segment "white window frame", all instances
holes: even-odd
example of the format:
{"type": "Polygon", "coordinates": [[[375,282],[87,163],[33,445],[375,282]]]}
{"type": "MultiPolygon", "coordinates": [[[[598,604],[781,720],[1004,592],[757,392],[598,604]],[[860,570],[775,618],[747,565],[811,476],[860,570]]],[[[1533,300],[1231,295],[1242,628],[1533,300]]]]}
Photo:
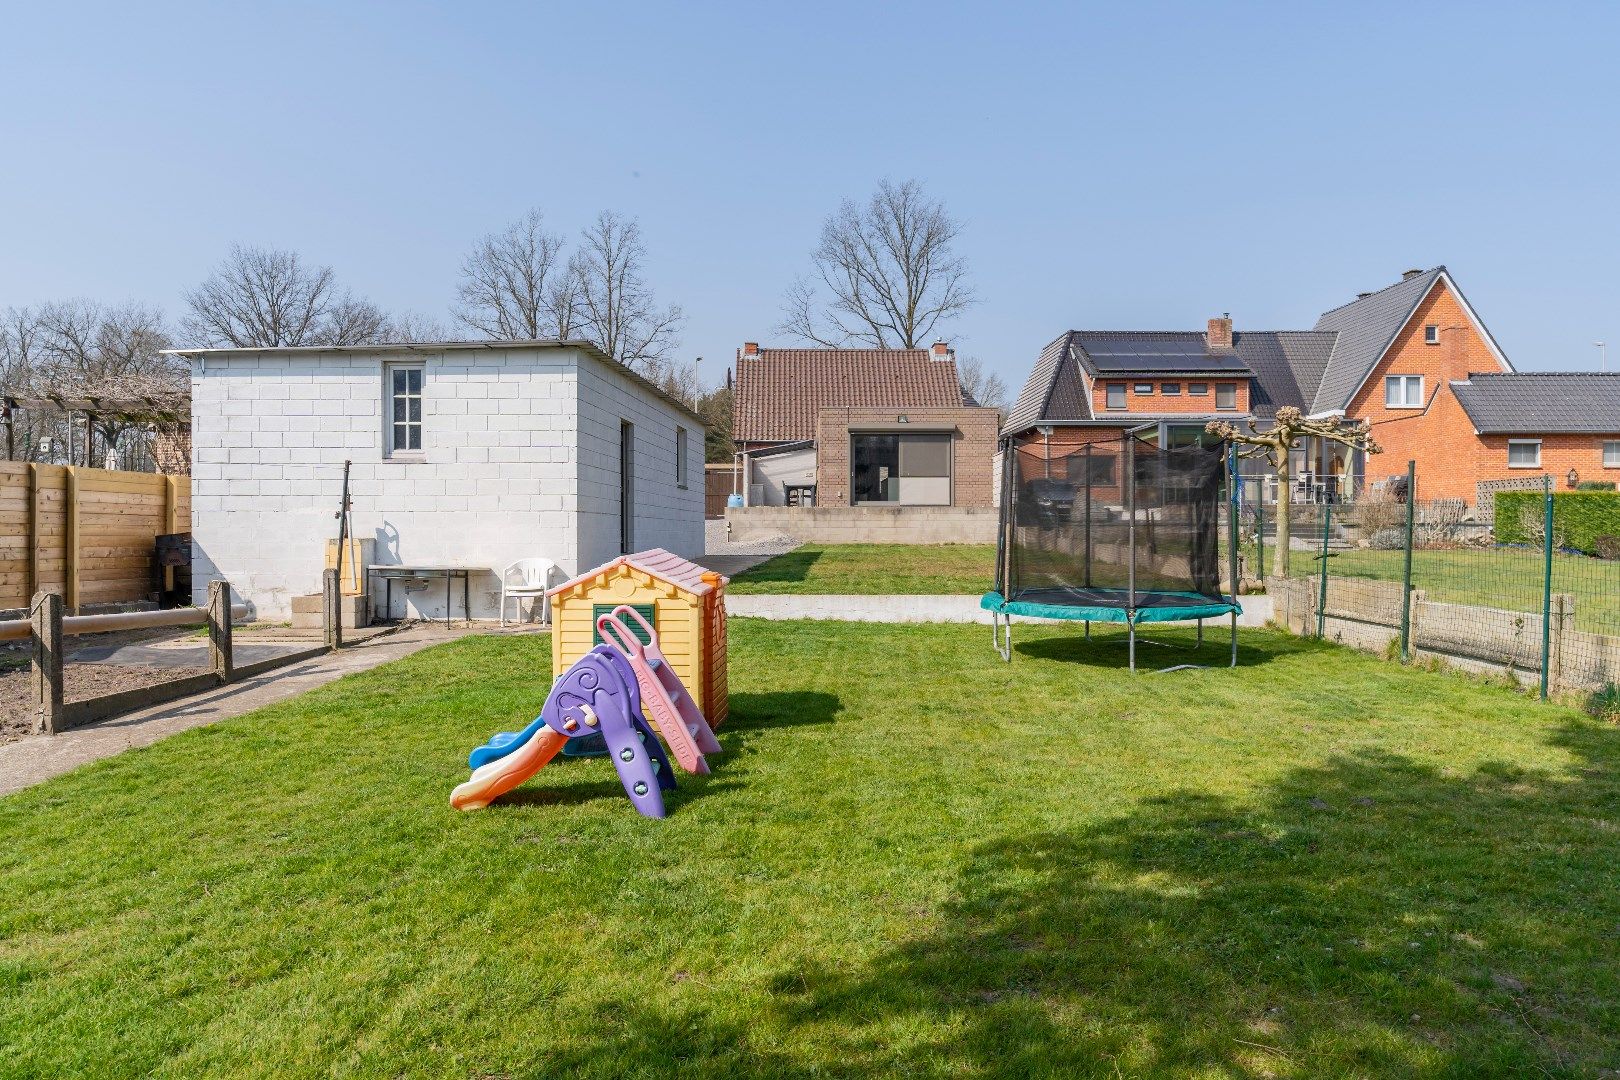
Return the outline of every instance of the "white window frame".
{"type": "Polygon", "coordinates": [[[1421,375],[1390,374],[1385,376],[1385,407],[1389,409],[1419,409],[1423,408],[1426,392],[1425,377],[1421,375]],[[1414,382],[1417,390],[1416,401],[1411,400],[1410,390],[1414,382]],[[1392,396],[1392,391],[1399,387],[1399,394],[1392,396]]]}
{"type": "Polygon", "coordinates": [[[689,439],[687,429],[677,425],[675,441],[676,471],[676,484],[678,489],[685,490],[688,486],[688,465],[689,439]]]}
{"type": "Polygon", "coordinates": [[[1440,327],[1436,324],[1426,324],[1424,327],[1424,343],[1428,345],[1436,345],[1440,344],[1440,327]]]}
{"type": "Polygon", "coordinates": [[[1150,382],[1141,382],[1133,384],[1132,392],[1138,396],[1150,396],[1154,394],[1155,390],[1154,384],[1150,382]]]}
{"type": "Polygon", "coordinates": [[[1542,439],[1509,439],[1507,443],[1508,468],[1535,469],[1541,469],[1541,457],[1542,439]],[[1535,456],[1533,462],[1514,462],[1513,457],[1514,447],[1528,446],[1533,447],[1535,456]]]}
{"type": "Polygon", "coordinates": [[[1620,440],[1604,440],[1602,447],[1602,468],[1620,468],[1620,440]]]}
{"type": "Polygon", "coordinates": [[[1110,410],[1124,410],[1128,408],[1128,389],[1125,383],[1112,382],[1105,385],[1105,409],[1110,410]],[[1114,395],[1117,390],[1118,396],[1118,402],[1116,405],[1114,395]]]}
{"type": "MultiPolygon", "coordinates": [[[[425,404],[426,380],[425,365],[421,362],[385,363],[383,392],[384,459],[399,461],[425,461],[426,441],[425,404]],[[397,432],[395,417],[395,405],[399,397],[394,388],[396,373],[416,371],[419,377],[419,389],[415,396],[418,420],[410,421],[408,407],[406,425],[416,427],[418,447],[398,446],[396,442],[397,432]]],[[[410,401],[413,396],[407,393],[404,400],[410,401]]]]}
{"type": "Polygon", "coordinates": [[[1234,382],[1228,383],[1217,382],[1215,386],[1215,407],[1217,411],[1238,411],[1238,384],[1234,382]],[[1222,397],[1228,394],[1230,395],[1231,405],[1221,405],[1222,397]]]}

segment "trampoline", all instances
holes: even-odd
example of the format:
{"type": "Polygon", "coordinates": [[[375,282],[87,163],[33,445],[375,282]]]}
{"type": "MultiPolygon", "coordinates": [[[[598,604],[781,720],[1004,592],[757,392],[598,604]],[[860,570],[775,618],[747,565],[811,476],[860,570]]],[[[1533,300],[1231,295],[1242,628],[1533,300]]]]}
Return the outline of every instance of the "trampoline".
{"type": "MultiPolygon", "coordinates": [[[[1235,666],[1239,602],[1221,591],[1219,538],[1221,502],[1231,466],[1229,449],[1223,444],[1160,447],[1156,424],[1097,439],[1095,429],[1054,427],[1002,440],[1001,512],[995,588],[979,604],[993,615],[993,643],[1004,660],[1011,661],[1011,617],[1019,616],[1084,622],[1088,639],[1092,622],[1125,624],[1130,670],[1137,669],[1138,627],[1145,623],[1197,622],[1197,650],[1203,647],[1205,619],[1230,618],[1230,666],[1235,666]]],[[[1229,542],[1230,580],[1236,581],[1236,546],[1229,542]]],[[[1201,665],[1177,664],[1159,671],[1172,671],[1201,665]]]]}

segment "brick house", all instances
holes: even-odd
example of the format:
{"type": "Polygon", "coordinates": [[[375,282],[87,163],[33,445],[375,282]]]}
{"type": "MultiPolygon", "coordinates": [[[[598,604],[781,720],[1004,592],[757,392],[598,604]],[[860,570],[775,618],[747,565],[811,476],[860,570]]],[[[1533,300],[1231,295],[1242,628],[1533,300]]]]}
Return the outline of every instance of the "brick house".
{"type": "Polygon", "coordinates": [[[996,410],[979,406],[961,387],[952,349],[940,341],[928,349],[772,349],[750,342],[737,351],[733,433],[738,452],[737,487],[749,506],[930,506],[989,507],[993,500],[993,466],[999,417],[996,410]]]}
{"type": "MultiPolygon", "coordinates": [[[[494,341],[371,346],[177,350],[192,366],[193,597],[203,600],[210,579],[223,578],[264,618],[286,618],[294,597],[319,591],[327,539],[334,536],[345,460],[350,460],[353,536],[371,543],[373,565],[467,566],[471,615],[483,619],[498,615],[499,571],[520,558],[547,558],[568,578],[626,552],[661,547],[686,556],[703,553],[704,423],[692,410],[586,342],[494,341]]],[[[392,614],[433,618],[447,615],[445,589],[394,589],[392,614]]]]}
{"type": "MultiPolygon", "coordinates": [[[[1544,466],[1531,464],[1528,447],[1510,450],[1510,441],[1541,439],[1548,448],[1548,470],[1573,468],[1597,478],[1617,476],[1611,444],[1620,416],[1613,408],[1598,417],[1583,412],[1579,431],[1563,430],[1559,403],[1612,383],[1595,374],[1591,386],[1570,375],[1516,373],[1445,267],[1406,271],[1399,281],[1324,313],[1310,330],[1236,331],[1229,316],[1209,320],[1206,331],[1069,331],[1044,349],[1003,430],[1008,437],[1038,432],[1055,444],[1116,440],[1126,428],[1153,425],[1163,445],[1198,439],[1209,418],[1262,423],[1281,406],[1292,405],[1312,416],[1341,416],[1368,422],[1384,452],[1371,458],[1330,442],[1313,441],[1295,450],[1293,501],[1338,501],[1405,472],[1407,460],[1416,460],[1423,497],[1474,500],[1479,482],[1525,476],[1544,466]],[[1542,404],[1519,411],[1512,423],[1529,426],[1510,440],[1495,412],[1484,428],[1470,416],[1469,399],[1478,410],[1507,395],[1542,404]]],[[[1250,462],[1257,477],[1264,465],[1250,462]]]]}

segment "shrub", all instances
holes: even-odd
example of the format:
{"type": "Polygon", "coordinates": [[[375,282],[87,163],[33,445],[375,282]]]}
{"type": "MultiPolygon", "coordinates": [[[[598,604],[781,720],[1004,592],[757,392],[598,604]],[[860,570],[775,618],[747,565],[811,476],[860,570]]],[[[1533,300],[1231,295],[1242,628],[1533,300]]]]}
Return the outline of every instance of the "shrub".
{"type": "Polygon", "coordinates": [[[1385,527],[1375,531],[1369,539],[1369,547],[1378,550],[1399,550],[1403,548],[1405,543],[1405,530],[1401,528],[1385,527]]]}
{"type": "Polygon", "coordinates": [[[1587,704],[1587,711],[1595,718],[1612,723],[1620,723],[1620,684],[1610,683],[1593,693],[1587,704]]]}
{"type": "Polygon", "coordinates": [[[1598,558],[1608,560],[1620,560],[1620,536],[1606,534],[1595,537],[1594,548],[1594,553],[1598,558]]]}
{"type": "Polygon", "coordinates": [[[1617,482],[1613,481],[1579,481],[1576,486],[1576,491],[1613,491],[1617,490],[1617,482]]]}
{"type": "MultiPolygon", "coordinates": [[[[1620,536],[1620,492],[1566,491],[1553,493],[1555,543],[1586,552],[1594,551],[1599,536],[1620,536]]],[[[1539,492],[1499,492],[1495,494],[1496,510],[1496,535],[1498,543],[1540,546],[1544,515],[1544,495],[1539,492]]]]}

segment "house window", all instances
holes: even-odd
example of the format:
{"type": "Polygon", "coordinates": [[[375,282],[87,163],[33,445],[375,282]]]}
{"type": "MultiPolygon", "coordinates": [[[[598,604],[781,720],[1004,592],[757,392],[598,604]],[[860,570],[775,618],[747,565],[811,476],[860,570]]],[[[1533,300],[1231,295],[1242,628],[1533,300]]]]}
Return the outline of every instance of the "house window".
{"type": "Polygon", "coordinates": [[[1539,468],[1541,464],[1541,440],[1537,439],[1508,440],[1508,464],[1510,468],[1539,468]]]}
{"type": "Polygon", "coordinates": [[[1424,381],[1422,375],[1390,375],[1385,378],[1385,403],[1387,408],[1422,408],[1424,399],[1424,381]]]}
{"type": "Polygon", "coordinates": [[[1233,383],[1217,383],[1215,389],[1215,404],[1217,410],[1234,410],[1238,409],[1237,400],[1237,385],[1233,383]]]}
{"type": "Polygon", "coordinates": [[[1067,479],[1077,485],[1087,485],[1109,487],[1115,485],[1115,454],[1105,450],[1100,452],[1071,454],[1067,460],[1066,469],[1067,479]]]}
{"type": "Polygon", "coordinates": [[[1134,393],[1138,395],[1152,395],[1154,391],[1154,387],[1152,383],[1136,383],[1133,388],[1134,393]]]}
{"type": "Polygon", "coordinates": [[[1603,468],[1620,468],[1620,440],[1604,441],[1603,448],[1603,468]]]}
{"type": "Polygon", "coordinates": [[[423,449],[423,367],[419,365],[389,365],[386,369],[390,406],[387,446],[389,457],[421,456],[423,449]]]}
{"type": "Polygon", "coordinates": [[[1126,386],[1121,383],[1109,383],[1106,389],[1106,408],[1123,410],[1127,407],[1126,386]]]}
{"type": "Polygon", "coordinates": [[[675,443],[676,467],[676,476],[677,488],[686,489],[688,485],[688,433],[684,427],[677,427],[675,443]]]}
{"type": "Polygon", "coordinates": [[[1194,396],[1200,396],[1207,395],[1209,388],[1207,383],[1198,382],[1188,383],[1187,390],[1188,394],[1194,396]]]}
{"type": "Polygon", "coordinates": [[[1169,396],[1179,396],[1181,393],[1181,384],[1173,382],[1162,383],[1160,389],[1162,394],[1169,396]]]}
{"type": "Polygon", "coordinates": [[[1434,324],[1429,324],[1424,326],[1424,340],[1425,344],[1436,345],[1440,343],[1440,328],[1434,324]]]}
{"type": "Polygon", "coordinates": [[[952,435],[948,433],[851,433],[851,493],[855,504],[886,503],[901,505],[951,505],[952,435]]]}

